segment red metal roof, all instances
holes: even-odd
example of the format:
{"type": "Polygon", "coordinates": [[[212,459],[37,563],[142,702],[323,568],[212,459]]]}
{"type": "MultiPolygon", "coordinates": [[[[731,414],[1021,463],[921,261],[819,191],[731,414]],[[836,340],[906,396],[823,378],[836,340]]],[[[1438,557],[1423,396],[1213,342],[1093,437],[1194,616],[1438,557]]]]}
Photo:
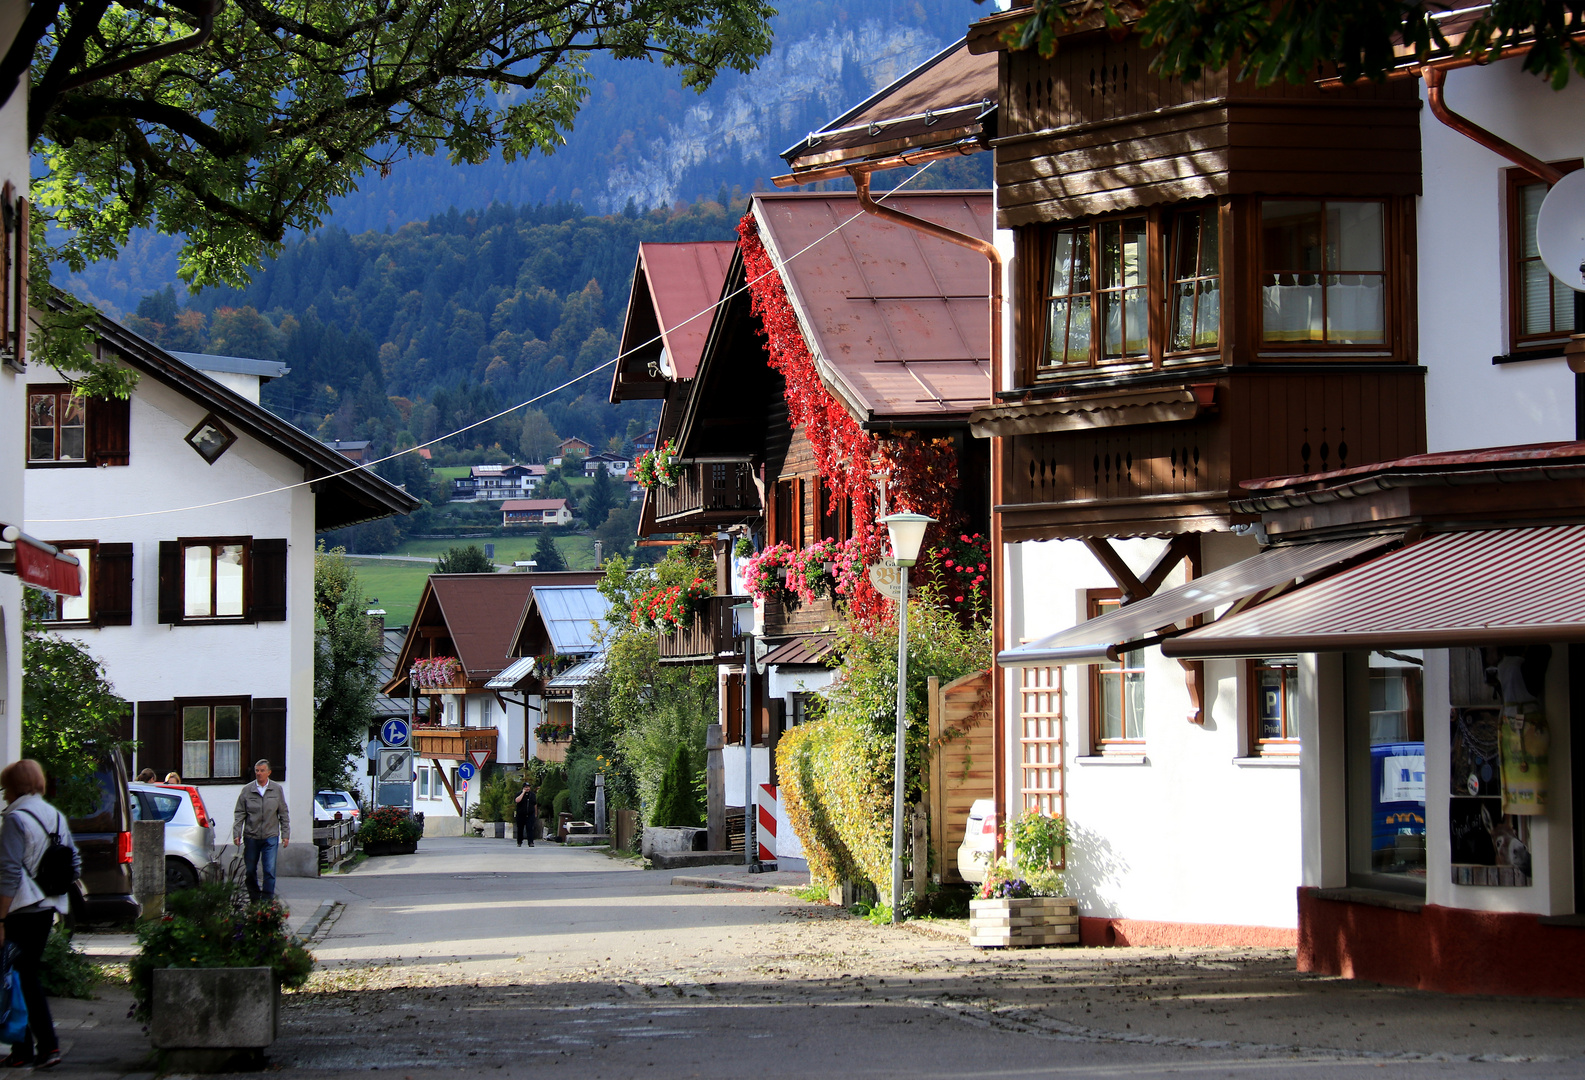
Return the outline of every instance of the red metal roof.
{"type": "Polygon", "coordinates": [[[711,322],[710,308],[718,301],[735,245],[732,241],[668,244],[652,243],[640,244],[639,259],[644,268],[649,293],[671,363],[678,379],[692,379],[697,369],[711,322]]]}
{"type": "Polygon", "coordinates": [[[1585,640],[1585,582],[1578,570],[1585,562],[1585,526],[1570,525],[1434,534],[1423,541],[1163,643],[1164,654],[1177,657],[1244,656],[1382,648],[1434,648],[1585,640]]]}
{"type": "Polygon", "coordinates": [[[1240,486],[1247,490],[1264,492],[1290,488],[1299,489],[1337,486],[1338,482],[1376,475],[1477,470],[1484,471],[1494,467],[1554,466],[1585,462],[1585,441],[1561,441],[1421,454],[1318,473],[1266,478],[1244,481],[1240,486]]]}
{"type": "MultiPolygon", "coordinates": [[[[861,419],[961,418],[990,398],[988,260],[980,254],[862,212],[853,193],[777,193],[755,195],[753,207],[761,238],[779,270],[823,377],[861,419]]],[[[988,192],[899,192],[884,199],[894,208],[985,240],[993,238],[992,199],[988,192]]]]}

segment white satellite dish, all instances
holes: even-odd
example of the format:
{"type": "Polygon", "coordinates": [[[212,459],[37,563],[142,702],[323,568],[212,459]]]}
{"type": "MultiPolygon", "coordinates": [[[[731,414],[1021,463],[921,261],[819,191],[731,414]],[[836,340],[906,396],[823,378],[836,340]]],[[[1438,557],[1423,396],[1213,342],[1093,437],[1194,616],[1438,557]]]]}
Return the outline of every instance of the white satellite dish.
{"type": "Polygon", "coordinates": [[[1585,171],[1575,171],[1566,175],[1551,188],[1543,202],[1537,218],[1537,238],[1539,253],[1544,264],[1553,276],[1576,291],[1585,291],[1585,171]]]}

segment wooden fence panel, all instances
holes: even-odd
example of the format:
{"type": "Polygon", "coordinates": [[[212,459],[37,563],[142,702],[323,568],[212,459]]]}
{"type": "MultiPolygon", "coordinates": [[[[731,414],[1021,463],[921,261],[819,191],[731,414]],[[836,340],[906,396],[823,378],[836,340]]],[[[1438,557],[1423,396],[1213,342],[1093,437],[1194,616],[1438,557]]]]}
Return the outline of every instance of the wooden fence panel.
{"type": "Polygon", "coordinates": [[[937,882],[955,883],[963,881],[956,868],[957,849],[963,840],[968,815],[974,800],[993,798],[994,738],[990,671],[982,671],[941,686],[937,678],[929,679],[930,773],[928,780],[931,849],[934,855],[932,873],[937,882]]]}

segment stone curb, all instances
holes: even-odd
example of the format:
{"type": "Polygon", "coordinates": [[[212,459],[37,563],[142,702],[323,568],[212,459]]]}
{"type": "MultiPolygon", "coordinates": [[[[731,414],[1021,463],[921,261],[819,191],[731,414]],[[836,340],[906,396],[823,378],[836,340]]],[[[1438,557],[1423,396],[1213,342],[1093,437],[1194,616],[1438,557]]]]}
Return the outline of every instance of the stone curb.
{"type": "Polygon", "coordinates": [[[670,885],[674,887],[688,887],[757,892],[783,892],[791,894],[797,886],[778,885],[767,883],[744,881],[713,877],[692,875],[679,875],[671,878],[670,885]]]}

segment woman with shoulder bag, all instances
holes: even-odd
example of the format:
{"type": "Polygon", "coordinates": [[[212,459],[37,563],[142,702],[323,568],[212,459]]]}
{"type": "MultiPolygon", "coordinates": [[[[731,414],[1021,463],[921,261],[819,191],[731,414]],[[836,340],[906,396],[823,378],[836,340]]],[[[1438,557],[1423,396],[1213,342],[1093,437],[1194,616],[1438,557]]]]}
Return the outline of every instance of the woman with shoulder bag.
{"type": "Polygon", "coordinates": [[[0,943],[14,946],[14,967],[28,1010],[28,1034],[24,1042],[12,1046],[10,1055],[0,1062],[0,1069],[32,1065],[37,1069],[49,1069],[60,1063],[61,1054],[48,1003],[39,981],[43,952],[57,915],[67,913],[70,882],[80,874],[82,864],[65,817],[42,797],[47,779],[39,762],[24,758],[0,770],[0,783],[7,805],[0,833],[0,943]]]}

